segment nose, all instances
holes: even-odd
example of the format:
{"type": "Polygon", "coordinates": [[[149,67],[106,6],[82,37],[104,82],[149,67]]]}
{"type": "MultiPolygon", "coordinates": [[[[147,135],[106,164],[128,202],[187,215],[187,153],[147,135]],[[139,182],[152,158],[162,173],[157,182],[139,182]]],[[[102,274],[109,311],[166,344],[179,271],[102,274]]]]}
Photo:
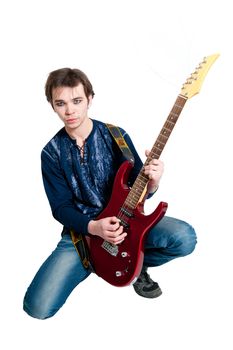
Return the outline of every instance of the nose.
{"type": "Polygon", "coordinates": [[[67,104],[66,107],[66,112],[65,110],[66,115],[70,115],[74,113],[73,106],[71,104],[67,104]]]}

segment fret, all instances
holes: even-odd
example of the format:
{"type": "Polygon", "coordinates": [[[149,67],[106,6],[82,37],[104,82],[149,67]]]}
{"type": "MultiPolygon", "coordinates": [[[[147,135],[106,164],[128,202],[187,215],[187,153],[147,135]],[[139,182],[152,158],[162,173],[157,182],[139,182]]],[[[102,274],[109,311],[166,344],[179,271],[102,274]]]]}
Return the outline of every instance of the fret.
{"type": "Polygon", "coordinates": [[[139,200],[140,196],[140,194],[135,192],[135,189],[132,189],[131,192],[132,197],[132,201],[136,200],[136,202],[139,200]]]}
{"type": "Polygon", "coordinates": [[[139,195],[139,199],[140,197],[142,192],[143,192],[145,185],[146,184],[141,185],[143,184],[138,184],[140,185],[136,184],[138,185],[131,189],[132,193],[136,196],[139,195]]]}
{"type": "MultiPolygon", "coordinates": [[[[142,181],[138,182],[137,180],[137,186],[141,189],[143,189],[145,185],[145,181],[142,181]]],[[[135,183],[136,183],[136,182],[135,181],[135,183]]]]}
{"type": "Polygon", "coordinates": [[[148,161],[146,165],[150,163],[149,162],[153,159],[158,159],[161,154],[161,152],[157,152],[151,151],[151,154],[152,156],[148,161]]]}
{"type": "Polygon", "coordinates": [[[136,207],[138,203],[139,198],[134,198],[130,197],[132,198],[127,199],[125,202],[127,206],[131,209],[137,208],[136,207]]]}
{"type": "Polygon", "coordinates": [[[167,135],[167,131],[169,135],[171,131],[170,129],[165,127],[166,121],[162,129],[162,131],[161,133],[164,135],[167,135]]]}
{"type": "Polygon", "coordinates": [[[165,136],[160,133],[158,139],[157,140],[165,145],[167,141],[168,137],[165,136]]]}
{"type": "Polygon", "coordinates": [[[145,174],[141,171],[143,170],[141,170],[135,182],[136,182],[140,181],[144,183],[146,180],[146,175],[143,175],[145,174]]]}
{"type": "Polygon", "coordinates": [[[166,144],[166,140],[165,142],[160,140],[159,141],[159,137],[156,142],[156,146],[159,147],[160,147],[161,144],[164,145],[166,144]]]}
{"type": "Polygon", "coordinates": [[[131,209],[131,210],[136,208],[136,207],[138,203],[138,199],[136,200],[132,198],[127,198],[124,205],[125,205],[131,209]]]}
{"type": "Polygon", "coordinates": [[[137,184],[138,188],[136,189],[134,190],[137,192],[139,187],[139,189],[143,190],[145,186],[146,182],[146,179],[144,182],[140,181],[141,182],[137,182],[137,184]]]}
{"type": "MultiPolygon", "coordinates": [[[[180,109],[180,112],[183,108],[184,107],[180,105],[176,103],[175,103],[173,108],[176,107],[179,109],[180,109]]],[[[177,100],[179,98],[178,96],[177,100]]]]}
{"type": "Polygon", "coordinates": [[[176,121],[179,116],[179,114],[174,112],[170,112],[170,114],[168,118],[170,121],[171,122],[175,123],[176,121]],[[174,121],[175,119],[175,122],[174,121]]]}
{"type": "Polygon", "coordinates": [[[168,121],[166,121],[164,125],[164,127],[167,127],[165,128],[171,131],[173,128],[175,124],[175,123],[168,121]]]}
{"type": "MultiPolygon", "coordinates": [[[[159,143],[157,146],[157,144],[153,146],[151,153],[154,153],[155,155],[160,153],[163,149],[164,147],[164,143],[163,145],[159,143]]],[[[152,159],[155,157],[151,157],[152,159]]]]}
{"type": "MultiPolygon", "coordinates": [[[[136,188],[132,191],[135,191],[137,194],[137,192],[140,193],[138,192],[142,193],[144,189],[145,185],[146,184],[141,185],[143,184],[137,184],[137,188],[136,188]]],[[[140,195],[139,196],[140,198],[140,195]]]]}
{"type": "Polygon", "coordinates": [[[166,137],[166,142],[164,143],[166,143],[172,131],[171,129],[167,129],[166,127],[163,127],[160,133],[161,135],[166,137]]]}
{"type": "Polygon", "coordinates": [[[136,183],[135,182],[134,188],[133,186],[131,190],[132,192],[132,193],[136,198],[138,195],[139,199],[144,189],[147,182],[145,182],[144,185],[137,186],[139,185],[136,183]]]}
{"type": "Polygon", "coordinates": [[[156,158],[156,156],[160,156],[162,151],[164,147],[160,148],[159,148],[155,146],[153,148],[153,154],[155,155],[153,158],[152,156],[152,160],[154,158],[156,158]]]}

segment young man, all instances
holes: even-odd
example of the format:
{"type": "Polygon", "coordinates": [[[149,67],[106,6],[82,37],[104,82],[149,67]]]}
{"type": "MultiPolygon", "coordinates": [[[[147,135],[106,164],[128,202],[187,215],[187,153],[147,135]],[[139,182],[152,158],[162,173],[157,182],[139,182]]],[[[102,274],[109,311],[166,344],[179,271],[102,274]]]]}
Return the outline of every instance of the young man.
{"type": "MultiPolygon", "coordinates": [[[[88,114],[94,95],[92,86],[86,75],[81,71],[77,69],[64,68],[51,72],[48,77],[45,88],[46,97],[52,107],[64,124],[63,128],[49,141],[42,151],[42,173],[44,186],[54,218],[60,222],[63,226],[62,236],[56,248],[40,268],[29,287],[24,298],[24,309],[30,316],[41,319],[52,317],[65,302],[72,290],[90,274],[91,270],[84,267],[71,239],[71,229],[82,234],[96,235],[111,243],[118,245],[125,239],[126,233],[116,217],[108,217],[101,219],[96,219],[98,215],[106,206],[109,200],[115,175],[119,167],[125,159],[121,151],[104,123],[90,118],[88,114]]],[[[159,266],[173,259],[189,254],[195,249],[196,237],[194,229],[188,224],[180,220],[165,216],[146,236],[144,262],[141,274],[133,286],[136,293],[147,298],[156,298],[162,293],[158,284],[151,279],[147,272],[148,267],[159,266]]],[[[146,196],[151,197],[158,187],[163,171],[163,162],[153,159],[145,169],[145,173],[149,179],[146,196]]],[[[122,134],[134,156],[135,163],[129,178],[129,185],[132,185],[143,165],[128,134],[120,128],[122,134]]]]}

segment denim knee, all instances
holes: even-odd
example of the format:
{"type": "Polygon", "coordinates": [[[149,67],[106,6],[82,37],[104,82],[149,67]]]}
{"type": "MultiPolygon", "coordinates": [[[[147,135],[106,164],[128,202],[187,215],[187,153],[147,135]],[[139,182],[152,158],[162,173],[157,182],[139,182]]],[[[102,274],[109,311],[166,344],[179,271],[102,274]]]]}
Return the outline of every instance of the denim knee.
{"type": "Polygon", "coordinates": [[[193,227],[189,224],[185,222],[182,222],[182,226],[178,232],[176,234],[176,251],[179,256],[185,256],[190,254],[194,251],[197,241],[197,239],[195,231],[193,227]]]}
{"type": "Polygon", "coordinates": [[[26,292],[23,303],[23,310],[30,316],[37,319],[43,320],[49,318],[50,318],[55,315],[58,310],[51,312],[51,310],[49,310],[42,305],[38,305],[36,302],[35,305],[28,305],[30,304],[28,300],[27,299],[27,294],[26,292]]]}

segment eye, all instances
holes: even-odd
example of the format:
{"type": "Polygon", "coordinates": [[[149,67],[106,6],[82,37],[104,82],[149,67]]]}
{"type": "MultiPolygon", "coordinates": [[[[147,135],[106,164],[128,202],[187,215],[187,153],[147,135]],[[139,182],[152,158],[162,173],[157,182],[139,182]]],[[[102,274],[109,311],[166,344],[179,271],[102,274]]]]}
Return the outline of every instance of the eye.
{"type": "Polygon", "coordinates": [[[75,98],[73,102],[75,103],[73,104],[78,104],[82,102],[82,99],[78,98],[76,100],[75,98]]]}
{"type": "Polygon", "coordinates": [[[62,101],[58,101],[60,102],[56,102],[55,105],[59,107],[60,107],[64,106],[64,102],[62,101]]]}

